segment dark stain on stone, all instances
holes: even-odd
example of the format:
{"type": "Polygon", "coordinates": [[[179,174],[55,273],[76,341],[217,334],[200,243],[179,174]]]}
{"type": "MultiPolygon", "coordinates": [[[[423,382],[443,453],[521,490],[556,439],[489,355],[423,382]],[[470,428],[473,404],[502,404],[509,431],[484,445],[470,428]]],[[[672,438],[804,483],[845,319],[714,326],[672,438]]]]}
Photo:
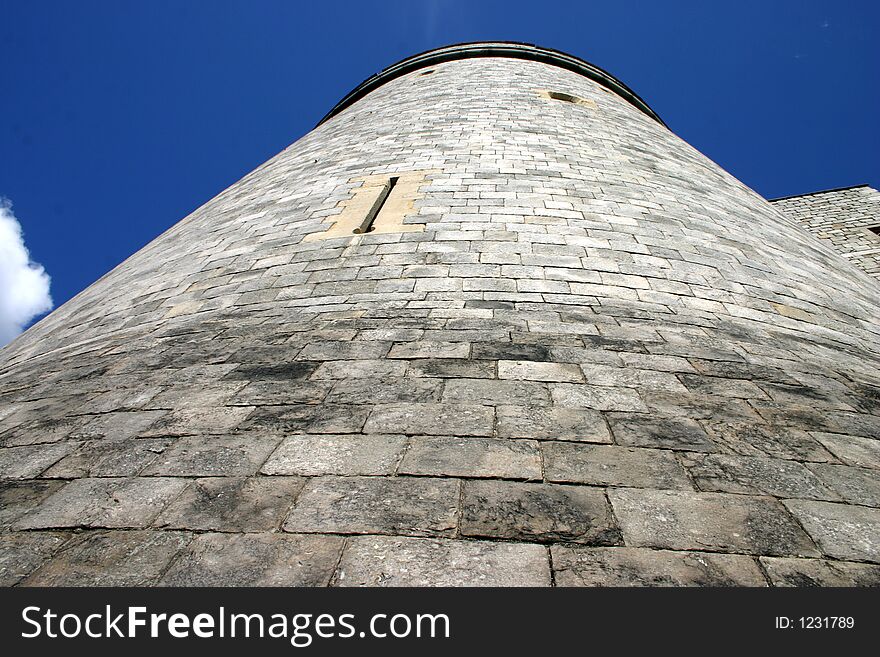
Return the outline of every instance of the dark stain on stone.
{"type": "Polygon", "coordinates": [[[533,344],[495,343],[473,343],[472,348],[472,359],[501,360],[512,360],[546,362],[551,361],[550,350],[544,346],[533,344]]]}
{"type": "Polygon", "coordinates": [[[232,380],[242,380],[255,381],[270,379],[298,380],[307,378],[318,368],[318,363],[314,362],[286,362],[288,363],[270,364],[240,365],[226,375],[223,379],[232,380]]]}

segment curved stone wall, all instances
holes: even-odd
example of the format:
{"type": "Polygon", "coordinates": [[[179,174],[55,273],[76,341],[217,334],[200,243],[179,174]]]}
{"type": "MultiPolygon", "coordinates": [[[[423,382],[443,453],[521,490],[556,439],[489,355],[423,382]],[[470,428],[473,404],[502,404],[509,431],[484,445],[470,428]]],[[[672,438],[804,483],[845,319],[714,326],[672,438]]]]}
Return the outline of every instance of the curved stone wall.
{"type": "Polygon", "coordinates": [[[847,584],[880,582],[880,294],[872,281],[653,119],[593,80],[549,64],[498,57],[444,62],[389,80],[200,208],[0,352],[0,473],[3,477],[0,551],[5,584],[575,584],[847,584]],[[373,232],[336,236],[333,217],[365,215],[378,202],[373,232]],[[383,203],[376,201],[386,177],[401,180],[383,203]]]}

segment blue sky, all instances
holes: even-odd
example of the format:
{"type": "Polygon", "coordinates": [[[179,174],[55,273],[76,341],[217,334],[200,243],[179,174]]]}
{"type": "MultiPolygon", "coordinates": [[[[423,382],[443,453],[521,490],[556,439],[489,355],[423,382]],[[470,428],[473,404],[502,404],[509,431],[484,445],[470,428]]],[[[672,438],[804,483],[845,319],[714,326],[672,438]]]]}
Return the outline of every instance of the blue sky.
{"type": "Polygon", "coordinates": [[[42,264],[52,279],[51,294],[57,307],[201,204],[311,129],[329,108],[364,78],[407,55],[456,41],[519,40],[563,50],[609,70],[639,93],[676,133],[763,195],[773,197],[861,183],[880,185],[880,90],[877,73],[880,58],[880,4],[875,1],[603,2],[409,0],[380,2],[166,1],[132,2],[0,0],[0,196],[10,199],[32,259],[42,264]]]}

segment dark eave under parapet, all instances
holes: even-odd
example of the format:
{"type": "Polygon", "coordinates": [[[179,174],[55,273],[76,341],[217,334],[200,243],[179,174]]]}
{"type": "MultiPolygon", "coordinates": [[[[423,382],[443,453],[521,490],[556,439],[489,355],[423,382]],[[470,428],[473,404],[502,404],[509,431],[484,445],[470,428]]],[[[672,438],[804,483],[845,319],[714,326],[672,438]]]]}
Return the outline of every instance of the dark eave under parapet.
{"type": "Polygon", "coordinates": [[[452,45],[424,52],[405,59],[388,67],[364,81],[337,103],[321,120],[318,125],[322,124],[385,83],[413,71],[450,61],[481,57],[507,57],[535,61],[555,66],[578,73],[600,84],[616,94],[662,125],[666,125],[655,112],[632,90],[609,73],[585,61],[559,51],[530,44],[514,42],[477,42],[452,45]]]}

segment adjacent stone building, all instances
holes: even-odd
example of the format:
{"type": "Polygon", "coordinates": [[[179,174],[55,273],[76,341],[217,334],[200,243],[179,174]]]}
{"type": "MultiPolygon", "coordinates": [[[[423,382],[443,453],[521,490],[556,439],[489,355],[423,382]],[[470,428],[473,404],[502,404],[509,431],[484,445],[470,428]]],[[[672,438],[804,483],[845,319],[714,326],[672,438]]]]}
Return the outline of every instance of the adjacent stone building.
{"type": "Polygon", "coordinates": [[[798,201],[769,203],[677,137],[641,99],[611,75],[564,53],[521,44],[485,43],[453,46],[406,59],[364,82],[307,135],[197,210],[0,351],[0,582],[7,585],[782,585],[880,584],[880,304],[877,281],[802,228],[798,201]]]}
{"type": "Polygon", "coordinates": [[[857,186],[773,199],[771,203],[820,239],[827,241],[831,247],[856,266],[875,277],[880,279],[880,191],[865,185],[857,186]]]}

